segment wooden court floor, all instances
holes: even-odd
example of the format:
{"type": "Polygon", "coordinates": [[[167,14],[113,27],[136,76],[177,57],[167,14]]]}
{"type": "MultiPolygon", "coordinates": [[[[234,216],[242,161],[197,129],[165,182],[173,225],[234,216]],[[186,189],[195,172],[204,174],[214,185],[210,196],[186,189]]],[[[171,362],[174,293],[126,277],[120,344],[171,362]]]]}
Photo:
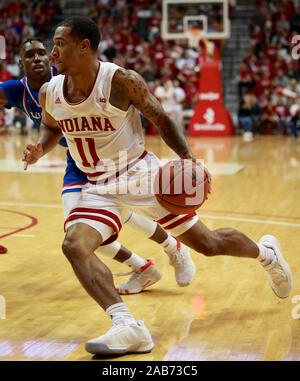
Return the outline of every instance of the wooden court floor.
{"type": "MultiPolygon", "coordinates": [[[[122,297],[135,317],[143,320],[150,331],[156,344],[152,353],[109,358],[109,361],[196,360],[217,360],[300,361],[300,141],[289,137],[260,136],[246,143],[241,137],[219,138],[192,138],[190,143],[198,157],[203,159],[213,175],[213,193],[197,213],[209,228],[233,227],[242,231],[255,241],[265,234],[273,234],[280,240],[284,254],[290,265],[294,281],[291,296],[283,300],[278,299],[270,289],[264,271],[255,260],[221,256],[211,258],[192,252],[197,269],[193,283],[185,288],[178,287],[167,258],[159,246],[138,234],[125,225],[120,235],[120,242],[145,258],[154,258],[163,276],[159,282],[141,294],[122,297]]],[[[23,147],[32,138],[11,134],[0,137],[0,243],[8,248],[8,253],[0,256],[0,360],[68,360],[95,360],[84,348],[84,342],[107,331],[111,324],[110,320],[82,288],[61,251],[63,236],[63,216],[60,193],[64,169],[65,151],[59,146],[38,164],[24,173],[20,160],[23,147]]],[[[161,158],[173,158],[171,152],[156,136],[146,137],[146,146],[161,158]]],[[[103,258],[114,274],[128,270],[125,266],[103,258]]],[[[124,282],[124,278],[115,278],[116,283],[124,282]]]]}

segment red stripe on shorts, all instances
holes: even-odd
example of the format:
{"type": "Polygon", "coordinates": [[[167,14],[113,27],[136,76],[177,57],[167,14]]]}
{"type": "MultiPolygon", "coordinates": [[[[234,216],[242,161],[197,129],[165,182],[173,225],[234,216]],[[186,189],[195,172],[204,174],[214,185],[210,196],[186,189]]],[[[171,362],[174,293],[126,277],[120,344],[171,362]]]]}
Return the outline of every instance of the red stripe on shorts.
{"type": "Polygon", "coordinates": [[[70,216],[68,217],[64,224],[64,232],[66,223],[80,218],[93,220],[101,222],[109,226],[114,230],[117,235],[119,234],[119,229],[117,229],[115,225],[109,220],[104,217],[93,216],[91,215],[79,214],[81,215],[76,215],[70,216]]]}
{"type": "Polygon", "coordinates": [[[168,215],[159,220],[156,220],[156,222],[162,225],[171,220],[179,216],[175,214],[168,214],[168,215]]]}
{"type": "Polygon", "coordinates": [[[81,208],[80,208],[75,208],[69,213],[69,217],[68,218],[74,213],[93,213],[103,215],[109,217],[115,221],[115,222],[118,226],[119,230],[121,230],[122,225],[120,219],[116,215],[109,211],[102,209],[81,208]]]}
{"type": "Polygon", "coordinates": [[[176,227],[196,215],[196,214],[197,213],[193,212],[189,214],[188,214],[171,224],[163,227],[165,228],[163,229],[172,229],[176,227]]]}

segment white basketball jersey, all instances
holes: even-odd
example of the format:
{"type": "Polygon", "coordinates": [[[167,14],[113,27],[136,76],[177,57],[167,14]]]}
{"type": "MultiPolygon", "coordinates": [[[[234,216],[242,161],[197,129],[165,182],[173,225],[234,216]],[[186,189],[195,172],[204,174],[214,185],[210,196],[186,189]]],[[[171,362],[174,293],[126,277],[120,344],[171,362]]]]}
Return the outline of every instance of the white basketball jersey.
{"type": "Polygon", "coordinates": [[[109,103],[113,75],[120,67],[112,63],[106,62],[100,62],[94,85],[90,94],[87,98],[77,103],[69,103],[64,94],[67,78],[63,75],[54,76],[48,84],[45,109],[57,122],[67,141],[70,152],[79,169],[88,175],[89,180],[95,180],[107,177],[119,171],[144,153],[144,140],[140,115],[137,109],[131,105],[127,111],[120,110],[109,103]]]}

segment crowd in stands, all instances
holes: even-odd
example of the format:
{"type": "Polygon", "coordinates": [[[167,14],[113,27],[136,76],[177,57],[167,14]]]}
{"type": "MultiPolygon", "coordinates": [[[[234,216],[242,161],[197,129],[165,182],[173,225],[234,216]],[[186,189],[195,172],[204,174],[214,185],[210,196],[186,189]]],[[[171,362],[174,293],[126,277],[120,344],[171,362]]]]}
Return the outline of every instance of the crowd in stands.
{"type": "MultiPolygon", "coordinates": [[[[125,68],[135,70],[140,73],[147,82],[150,89],[154,94],[157,87],[164,88],[166,83],[173,88],[172,94],[178,93],[177,87],[181,88],[184,95],[184,101],[180,101],[180,106],[189,109],[194,107],[197,99],[198,81],[198,76],[201,64],[199,60],[199,52],[194,49],[188,48],[187,41],[180,42],[163,40],[160,33],[162,14],[162,2],[147,0],[86,0],[84,6],[80,10],[80,15],[92,18],[97,24],[101,32],[101,43],[99,47],[99,58],[103,61],[111,61],[125,68]]],[[[7,60],[1,62],[0,73],[0,81],[19,78],[22,74],[19,67],[19,48],[21,43],[31,37],[35,36],[45,40],[53,29],[53,17],[64,13],[67,0],[34,0],[30,1],[20,0],[5,0],[0,2],[0,35],[5,35],[7,48],[7,60]]],[[[178,31],[179,24],[177,20],[181,18],[180,12],[198,13],[194,5],[190,5],[190,9],[184,8],[173,9],[170,15],[170,28],[173,32],[178,31]]],[[[218,29],[221,18],[221,7],[215,6],[213,14],[214,18],[212,28],[218,29]]],[[[175,107],[178,107],[178,102],[173,95],[175,107]]],[[[166,94],[171,95],[170,90],[166,94]]]]}
{"type": "Polygon", "coordinates": [[[299,101],[300,91],[299,85],[300,73],[299,59],[293,56],[292,51],[295,46],[291,43],[294,36],[300,35],[300,2],[291,0],[256,0],[254,16],[250,24],[250,32],[251,46],[241,64],[240,68],[238,89],[240,101],[239,118],[240,126],[245,133],[245,138],[252,138],[253,133],[290,134],[297,137],[300,121],[300,113],[297,106],[299,101]]]}
{"type": "MultiPolygon", "coordinates": [[[[126,68],[135,70],[143,76],[153,94],[161,94],[161,100],[171,94],[175,108],[193,109],[197,101],[198,75],[201,68],[201,60],[199,60],[199,50],[189,48],[186,41],[163,40],[160,31],[162,15],[161,1],[141,0],[86,0],[80,15],[91,17],[97,24],[101,32],[101,43],[99,47],[99,58],[104,61],[110,61],[126,68]],[[177,88],[182,89],[179,102],[174,95],[179,93],[177,88]]],[[[294,35],[300,34],[300,7],[297,0],[256,0],[255,13],[250,25],[251,47],[241,64],[238,90],[240,99],[239,122],[245,132],[296,134],[300,123],[300,115],[295,104],[298,98],[287,97],[282,89],[291,90],[296,96],[300,95],[299,85],[300,71],[298,60],[293,59],[291,53],[291,40],[294,35]]],[[[36,36],[45,40],[53,30],[54,16],[63,15],[66,0],[31,1],[19,0],[5,0],[0,2],[0,35],[4,35],[6,40],[7,56],[6,61],[0,61],[0,81],[20,78],[21,74],[19,66],[19,48],[21,43],[31,37],[36,36]]],[[[177,13],[188,10],[180,8],[172,11],[170,26],[175,32],[178,27],[177,19],[181,16],[177,13]]],[[[216,15],[213,28],[219,29],[220,8],[216,8],[216,15]]]]}

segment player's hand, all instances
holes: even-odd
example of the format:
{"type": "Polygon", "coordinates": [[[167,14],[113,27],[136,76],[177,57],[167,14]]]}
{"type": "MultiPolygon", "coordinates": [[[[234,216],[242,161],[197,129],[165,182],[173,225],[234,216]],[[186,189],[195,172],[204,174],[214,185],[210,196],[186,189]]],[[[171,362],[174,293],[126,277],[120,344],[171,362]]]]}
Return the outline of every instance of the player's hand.
{"type": "Polygon", "coordinates": [[[28,165],[31,165],[35,163],[41,158],[43,154],[43,150],[41,142],[36,145],[28,144],[25,149],[23,153],[22,160],[24,163],[24,170],[27,170],[28,165]]]}
{"type": "Polygon", "coordinates": [[[208,189],[208,193],[211,193],[212,191],[212,176],[208,169],[204,166],[204,170],[208,177],[209,186],[208,189]]]}

